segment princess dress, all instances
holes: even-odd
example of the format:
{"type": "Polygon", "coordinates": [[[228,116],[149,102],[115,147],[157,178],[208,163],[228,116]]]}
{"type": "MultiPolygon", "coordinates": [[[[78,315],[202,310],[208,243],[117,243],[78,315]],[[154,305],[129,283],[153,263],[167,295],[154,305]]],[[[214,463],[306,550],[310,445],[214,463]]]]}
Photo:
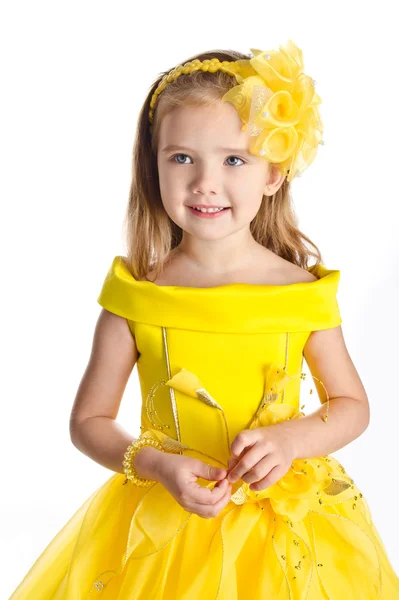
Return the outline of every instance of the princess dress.
{"type": "MultiPolygon", "coordinates": [[[[36,561],[9,600],[94,600],[98,598],[117,600],[324,600],[399,599],[399,582],[374,525],[365,498],[339,462],[331,456],[293,461],[291,468],[277,483],[257,493],[241,480],[234,484],[230,501],[216,517],[207,519],[186,511],[159,481],[146,488],[125,481],[125,475],[116,472],[85,501],[36,561]]],[[[307,268],[319,278],[315,281],[285,285],[228,284],[210,288],[163,286],[133,278],[122,256],[116,256],[107,274],[98,301],[102,307],[127,319],[139,352],[137,365],[142,395],[141,432],[163,441],[171,452],[180,452],[216,466],[227,467],[231,442],[242,429],[269,425],[285,419],[301,417],[299,397],[304,344],[312,331],[336,327],[342,322],[336,297],[340,271],[327,269],[322,265],[307,268]]],[[[200,485],[212,487],[217,483],[198,478],[200,485]]]]}

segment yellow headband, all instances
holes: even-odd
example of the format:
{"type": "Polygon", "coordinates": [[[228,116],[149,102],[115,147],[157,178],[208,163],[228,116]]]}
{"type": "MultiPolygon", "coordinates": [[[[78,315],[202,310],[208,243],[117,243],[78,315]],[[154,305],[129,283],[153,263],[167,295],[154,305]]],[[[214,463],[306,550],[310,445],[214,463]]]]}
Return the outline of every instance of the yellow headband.
{"type": "Polygon", "coordinates": [[[263,157],[269,162],[277,165],[290,182],[307,168],[315,158],[319,144],[324,144],[322,139],[323,127],[318,109],[321,99],[314,88],[315,81],[303,72],[303,60],[302,51],[289,39],[286,48],[281,46],[279,51],[263,51],[251,49],[253,56],[250,60],[225,61],[221,62],[216,58],[202,61],[197,59],[174,68],[162,78],[151,98],[149,116],[149,123],[153,122],[154,108],[158,97],[168,83],[174,81],[182,74],[186,75],[199,70],[213,72],[221,70],[235,77],[239,85],[232,88],[222,97],[222,101],[227,101],[233,104],[244,124],[241,131],[250,131],[249,151],[254,155],[263,157]]]}

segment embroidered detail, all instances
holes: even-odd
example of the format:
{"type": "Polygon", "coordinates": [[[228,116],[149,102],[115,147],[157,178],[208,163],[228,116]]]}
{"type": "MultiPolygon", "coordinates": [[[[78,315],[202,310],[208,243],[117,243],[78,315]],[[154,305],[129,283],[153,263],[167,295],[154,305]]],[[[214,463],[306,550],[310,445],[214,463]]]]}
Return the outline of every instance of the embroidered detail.
{"type": "Polygon", "coordinates": [[[168,429],[169,425],[164,424],[158,416],[158,414],[154,407],[154,399],[156,392],[158,388],[165,385],[166,383],[165,379],[161,379],[151,387],[147,395],[145,403],[145,407],[147,418],[153,427],[162,430],[164,427],[168,429]],[[158,419],[159,425],[154,419],[154,417],[158,419]]]}

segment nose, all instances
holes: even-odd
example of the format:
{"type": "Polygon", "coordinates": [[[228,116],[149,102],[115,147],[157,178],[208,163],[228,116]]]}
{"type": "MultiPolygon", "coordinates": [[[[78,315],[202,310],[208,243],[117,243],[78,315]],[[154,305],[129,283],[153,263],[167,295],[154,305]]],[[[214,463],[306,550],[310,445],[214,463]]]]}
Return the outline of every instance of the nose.
{"type": "Polygon", "coordinates": [[[215,170],[210,167],[204,167],[199,168],[192,184],[192,193],[200,195],[217,195],[220,191],[218,175],[216,174],[215,170]]]}

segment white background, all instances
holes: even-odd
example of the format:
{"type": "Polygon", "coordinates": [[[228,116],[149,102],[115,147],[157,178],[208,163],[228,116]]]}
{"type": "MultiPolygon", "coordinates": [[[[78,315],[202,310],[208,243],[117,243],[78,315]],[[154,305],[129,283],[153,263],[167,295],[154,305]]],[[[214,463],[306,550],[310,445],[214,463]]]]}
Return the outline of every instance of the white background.
{"type": "MultiPolygon", "coordinates": [[[[0,18],[1,72],[1,290],[1,450],[2,470],[0,563],[2,567],[1,599],[8,597],[42,551],[87,497],[113,474],[77,451],[69,439],[69,416],[77,388],[89,358],[95,323],[101,308],[96,301],[113,257],[125,253],[122,226],[129,191],[132,147],[137,116],[149,88],[159,73],[185,61],[191,54],[209,49],[277,49],[291,38],[304,52],[305,72],[313,77],[323,102],[320,109],[325,129],[325,143],[308,171],[291,185],[300,227],[320,248],[326,267],[342,271],[338,294],[346,344],[369,395],[372,423],[361,437],[335,454],[364,493],[395,570],[399,570],[395,488],[397,484],[398,352],[398,191],[397,49],[393,15],[394,3],[307,2],[197,3],[165,2],[137,3],[122,1],[14,2],[2,2],[0,18]]],[[[133,437],[139,436],[140,396],[136,367],[127,386],[118,420],[133,437]]]]}

